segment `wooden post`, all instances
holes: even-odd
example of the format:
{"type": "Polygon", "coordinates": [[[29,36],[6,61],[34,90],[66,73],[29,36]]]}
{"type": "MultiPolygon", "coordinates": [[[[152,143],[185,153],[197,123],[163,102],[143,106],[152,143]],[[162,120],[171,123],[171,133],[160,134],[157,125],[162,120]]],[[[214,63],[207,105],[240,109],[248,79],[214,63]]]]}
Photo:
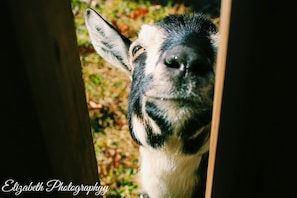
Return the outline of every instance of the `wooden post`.
{"type": "MultiPolygon", "coordinates": [[[[208,185],[207,190],[207,198],[267,198],[297,198],[297,187],[297,163],[296,156],[297,146],[296,141],[297,137],[296,122],[296,90],[295,57],[295,51],[290,49],[296,44],[296,31],[293,24],[297,24],[292,16],[295,12],[293,3],[250,0],[252,1],[232,1],[228,42],[226,54],[219,51],[219,57],[223,56],[227,59],[221,63],[218,59],[218,64],[226,64],[224,80],[220,77],[222,73],[218,73],[218,80],[220,84],[216,84],[216,88],[223,86],[221,105],[215,104],[214,115],[214,127],[212,134],[208,185]],[[220,118],[215,117],[220,114],[220,118]]],[[[226,47],[224,26],[222,27],[223,41],[220,50],[226,47]]],[[[222,10],[224,7],[226,1],[222,1],[222,10]]],[[[222,11],[222,21],[226,12],[222,11]]],[[[221,97],[216,91],[216,99],[221,97]]]]}
{"type": "Polygon", "coordinates": [[[205,198],[211,198],[211,193],[214,169],[215,163],[215,159],[217,146],[220,117],[221,108],[223,92],[225,75],[226,61],[228,42],[229,32],[230,17],[231,11],[231,0],[223,0],[221,3],[220,28],[219,26],[220,36],[220,42],[218,52],[216,71],[215,90],[214,95],[214,99],[213,116],[211,133],[210,142],[210,146],[208,167],[207,178],[206,191],[205,198]]]}
{"type": "MultiPolygon", "coordinates": [[[[1,188],[7,179],[12,179],[22,185],[36,184],[38,182],[46,182],[50,179],[57,179],[67,185],[71,182],[75,184],[94,185],[99,180],[95,155],[90,128],[80,62],[77,48],[74,21],[69,0],[60,1],[37,0],[33,1],[8,1],[2,2],[1,18],[3,22],[1,30],[3,34],[1,56],[1,96],[1,178],[0,182],[1,188]]],[[[22,193],[22,197],[73,197],[72,192],[59,192],[55,191],[48,193],[44,191],[38,192],[22,193]]],[[[4,193],[1,189],[1,197],[15,195],[11,193],[4,193]]],[[[86,197],[85,192],[81,192],[75,197],[86,197]]],[[[96,197],[93,192],[87,197],[96,197]]]]}

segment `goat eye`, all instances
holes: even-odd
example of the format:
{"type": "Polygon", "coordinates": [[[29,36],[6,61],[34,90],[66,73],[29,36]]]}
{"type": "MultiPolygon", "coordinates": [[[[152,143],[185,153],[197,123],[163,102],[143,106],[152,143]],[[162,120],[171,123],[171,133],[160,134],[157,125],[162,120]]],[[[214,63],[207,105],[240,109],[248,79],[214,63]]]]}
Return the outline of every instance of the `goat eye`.
{"type": "Polygon", "coordinates": [[[132,55],[133,57],[137,57],[139,55],[143,52],[144,52],[145,49],[141,46],[140,45],[136,45],[132,50],[132,55]]]}

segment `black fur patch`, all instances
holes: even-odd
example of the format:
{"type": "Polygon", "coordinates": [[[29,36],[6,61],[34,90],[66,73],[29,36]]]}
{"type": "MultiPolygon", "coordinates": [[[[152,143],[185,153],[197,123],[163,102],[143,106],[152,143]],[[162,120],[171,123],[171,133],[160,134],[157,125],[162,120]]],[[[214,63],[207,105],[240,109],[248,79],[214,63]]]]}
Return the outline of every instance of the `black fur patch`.
{"type": "Polygon", "coordinates": [[[136,115],[139,120],[143,122],[142,107],[142,93],[143,93],[142,89],[146,89],[144,84],[148,83],[151,81],[151,77],[147,76],[147,78],[144,73],[146,54],[144,53],[142,54],[141,54],[137,60],[138,60],[135,66],[134,72],[132,76],[132,80],[133,82],[131,86],[129,97],[128,108],[128,118],[130,134],[137,144],[142,145],[142,143],[136,138],[135,133],[133,128],[132,119],[133,115],[136,115]]]}
{"type": "Polygon", "coordinates": [[[199,106],[192,104],[193,111],[188,113],[192,114],[190,119],[186,120],[179,132],[179,134],[180,134],[184,144],[183,149],[183,153],[190,154],[194,154],[198,152],[199,150],[205,143],[208,139],[210,135],[210,127],[206,127],[206,126],[210,124],[212,119],[212,108],[209,108],[209,110],[201,111],[198,110],[199,106]],[[205,126],[203,130],[197,137],[193,138],[198,131],[205,126]]]}
{"type": "Polygon", "coordinates": [[[185,33],[194,31],[197,32],[202,35],[209,35],[217,32],[216,27],[213,23],[204,16],[201,14],[194,14],[193,16],[181,15],[171,15],[166,17],[158,23],[156,24],[159,25],[163,28],[168,32],[170,33],[179,32],[178,36],[179,35],[183,35],[181,33],[185,32],[185,33]]]}
{"type": "Polygon", "coordinates": [[[148,136],[147,143],[154,148],[161,148],[164,144],[164,143],[166,140],[166,136],[165,136],[161,134],[154,134],[152,129],[150,125],[146,124],[145,129],[147,133],[148,136]]]}
{"type": "Polygon", "coordinates": [[[164,117],[165,113],[160,110],[155,104],[151,102],[147,102],[145,106],[145,108],[146,112],[151,119],[154,120],[154,121],[159,128],[160,128],[161,134],[155,134],[152,130],[150,126],[146,126],[148,137],[148,142],[152,147],[157,148],[162,146],[166,140],[166,139],[168,136],[173,134],[171,123],[164,117]]]}
{"type": "MultiPolygon", "coordinates": [[[[205,143],[209,138],[210,136],[210,130],[209,128],[205,128],[197,137],[192,139],[185,135],[182,136],[183,142],[184,143],[183,148],[183,153],[188,154],[194,154],[198,152],[199,150],[205,143]]],[[[189,129],[190,128],[192,127],[188,125],[189,129]]]]}
{"type": "Polygon", "coordinates": [[[96,31],[97,29],[98,33],[104,37],[106,37],[105,32],[102,30],[103,29],[97,26],[96,27],[96,31]]]}
{"type": "Polygon", "coordinates": [[[208,161],[209,154],[208,152],[204,154],[203,153],[202,158],[199,167],[197,171],[197,175],[199,182],[198,186],[194,189],[194,191],[192,195],[192,198],[203,198],[205,197],[206,181],[207,177],[207,173],[208,161]]]}
{"type": "Polygon", "coordinates": [[[141,90],[143,85],[143,80],[145,77],[144,71],[145,69],[145,62],[146,56],[144,52],[141,56],[144,58],[138,59],[139,61],[135,67],[134,72],[132,76],[132,82],[129,97],[128,110],[129,108],[128,117],[130,117],[131,119],[132,114],[136,114],[137,116],[141,118],[142,116],[142,100],[141,102],[142,92],[144,91],[141,90]]]}

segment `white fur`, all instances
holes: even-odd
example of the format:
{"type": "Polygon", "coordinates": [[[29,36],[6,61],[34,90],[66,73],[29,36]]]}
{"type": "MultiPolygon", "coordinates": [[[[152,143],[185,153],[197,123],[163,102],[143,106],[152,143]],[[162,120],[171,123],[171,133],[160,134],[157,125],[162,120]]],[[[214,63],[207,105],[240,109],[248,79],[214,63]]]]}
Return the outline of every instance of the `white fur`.
{"type": "MultiPolygon", "coordinates": [[[[143,190],[149,193],[149,197],[154,198],[184,198],[191,197],[192,191],[195,187],[199,181],[198,181],[196,172],[201,160],[201,154],[191,155],[185,155],[180,152],[182,145],[176,144],[177,148],[174,150],[168,145],[159,150],[148,147],[140,147],[140,152],[141,156],[140,160],[141,165],[140,170],[141,181],[143,190]]],[[[170,137],[171,141],[171,144],[175,144],[175,137],[170,137]]]]}
{"type": "Polygon", "coordinates": [[[108,25],[105,20],[98,15],[92,10],[88,9],[90,15],[86,15],[86,26],[89,32],[90,37],[93,45],[97,53],[101,55],[107,61],[114,66],[123,71],[130,76],[130,68],[128,60],[128,49],[122,39],[117,32],[108,25]],[[104,45],[103,45],[102,41],[109,44],[109,45],[113,46],[112,50],[113,52],[114,54],[108,52],[112,51],[104,45]],[[122,62],[119,61],[114,55],[116,53],[118,57],[122,57],[122,62]],[[102,34],[95,28],[100,28],[104,34],[102,34]]]}
{"type": "Polygon", "coordinates": [[[216,34],[211,34],[211,38],[212,44],[216,47],[213,49],[217,49],[218,45],[219,47],[220,40],[220,36],[218,31],[216,34]]]}
{"type": "Polygon", "coordinates": [[[138,119],[136,115],[133,115],[132,118],[132,124],[133,124],[132,126],[134,130],[134,134],[136,138],[136,139],[140,141],[142,145],[146,145],[147,134],[144,127],[143,123],[138,119]]]}
{"type": "Polygon", "coordinates": [[[143,25],[139,34],[138,38],[136,42],[138,42],[142,44],[142,46],[146,49],[147,57],[145,70],[145,74],[147,75],[155,71],[159,57],[160,51],[159,53],[161,43],[167,38],[167,35],[163,29],[157,26],[151,25],[143,25]]]}

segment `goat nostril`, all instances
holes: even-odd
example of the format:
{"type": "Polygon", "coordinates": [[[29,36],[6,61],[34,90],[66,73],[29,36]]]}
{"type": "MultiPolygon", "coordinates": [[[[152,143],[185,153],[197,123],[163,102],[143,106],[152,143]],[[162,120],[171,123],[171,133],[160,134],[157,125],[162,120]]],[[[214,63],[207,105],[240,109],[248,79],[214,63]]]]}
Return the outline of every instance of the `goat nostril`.
{"type": "Polygon", "coordinates": [[[165,60],[165,65],[168,67],[176,69],[180,68],[183,63],[182,62],[178,56],[170,56],[169,58],[168,56],[165,60]]]}

